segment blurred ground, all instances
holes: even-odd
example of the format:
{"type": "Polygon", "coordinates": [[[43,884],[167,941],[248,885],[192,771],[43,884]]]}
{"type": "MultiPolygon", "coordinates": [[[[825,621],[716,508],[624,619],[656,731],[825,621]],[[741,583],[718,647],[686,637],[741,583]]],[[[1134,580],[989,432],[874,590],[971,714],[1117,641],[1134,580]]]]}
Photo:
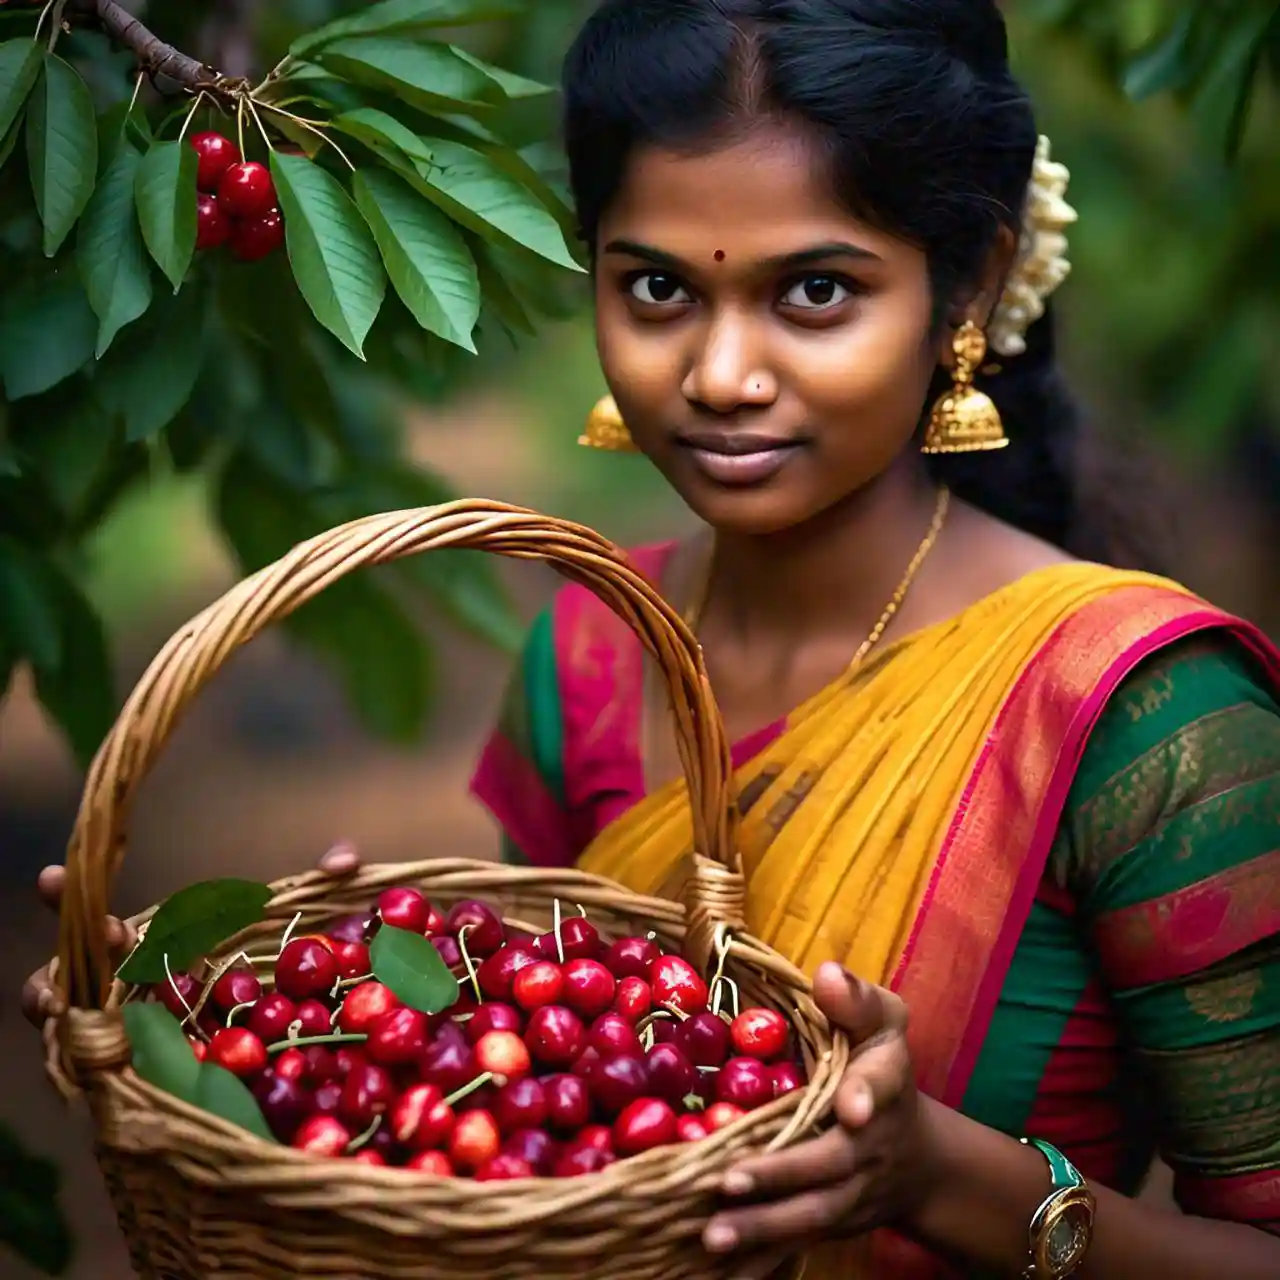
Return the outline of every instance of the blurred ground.
{"type": "MultiPolygon", "coordinates": [[[[192,881],[215,875],[248,874],[265,880],[305,867],[338,837],[355,839],[371,860],[409,860],[432,855],[489,857],[494,840],[487,818],[465,797],[468,771],[496,704],[505,672],[505,660],[455,634],[441,634],[441,668],[449,673],[428,739],[414,752],[396,752],[370,742],[352,722],[326,673],[270,635],[236,657],[181,726],[143,793],[131,834],[129,857],[114,899],[122,910],[135,910],[192,881]]],[[[21,1020],[17,1007],[18,983],[52,950],[55,922],[36,907],[31,883],[40,864],[60,859],[78,796],[79,780],[21,682],[0,714],[0,956],[6,978],[0,985],[0,1088],[4,1116],[34,1148],[58,1161],[65,1171],[65,1201],[74,1219],[81,1251],[69,1280],[129,1280],[130,1272],[89,1149],[87,1127],[80,1111],[67,1112],[44,1082],[37,1039],[21,1020]]],[[[1275,561],[1247,503],[1228,489],[1210,492],[1199,486],[1182,503],[1188,579],[1222,603],[1263,619],[1275,561]]],[[[447,432],[437,420],[423,438],[423,450],[466,492],[546,506],[557,492],[547,462],[500,412],[492,411],[482,432],[447,432]]],[[[193,576],[127,635],[121,659],[126,689],[171,630],[230,584],[229,570],[212,543],[192,552],[193,576]]],[[[638,503],[605,530],[623,540],[673,529],[671,505],[638,503]]],[[[509,579],[529,614],[554,585],[550,573],[524,567],[509,579]]],[[[34,1274],[5,1260],[4,1280],[34,1280],[34,1274]]]]}

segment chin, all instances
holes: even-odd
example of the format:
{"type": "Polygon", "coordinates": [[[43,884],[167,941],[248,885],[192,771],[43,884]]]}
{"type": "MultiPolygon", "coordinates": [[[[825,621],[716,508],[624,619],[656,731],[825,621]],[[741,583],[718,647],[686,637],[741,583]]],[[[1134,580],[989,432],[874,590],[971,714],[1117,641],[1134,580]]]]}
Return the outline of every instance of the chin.
{"type": "Polygon", "coordinates": [[[804,524],[821,512],[826,505],[813,495],[797,493],[794,486],[778,484],[733,488],[702,483],[675,485],[680,497],[695,515],[718,532],[743,537],[766,537],[781,534],[804,524]]]}

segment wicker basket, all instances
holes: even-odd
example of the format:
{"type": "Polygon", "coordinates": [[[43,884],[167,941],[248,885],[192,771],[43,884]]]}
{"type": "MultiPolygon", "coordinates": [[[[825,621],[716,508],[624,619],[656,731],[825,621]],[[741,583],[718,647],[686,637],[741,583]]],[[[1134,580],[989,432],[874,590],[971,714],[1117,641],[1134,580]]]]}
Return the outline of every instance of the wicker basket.
{"type": "Polygon", "coordinates": [[[707,1256],[698,1241],[724,1171],[744,1155],[801,1141],[826,1119],[849,1050],[816,1010],[803,974],[744,932],[745,887],[735,846],[728,751],[697,643],[677,615],[617,548],[590,530],[498,503],[470,501],[365,518],[319,535],[238,585],[175,634],[136,686],[91,768],[68,853],[56,980],[68,999],[68,1012],[47,1028],[49,1072],[64,1091],[85,1094],[94,1120],[97,1153],[136,1270],[148,1280],[230,1280],[486,1277],[496,1280],[730,1276],[734,1263],[707,1256]],[[810,1083],[695,1144],[659,1149],[578,1179],[480,1183],[324,1159],[264,1142],[155,1088],[134,1074],[119,1009],[130,990],[115,980],[103,925],[111,885],[123,857],[129,803],[184,709],[236,649],[351,570],[442,548],[470,548],[545,562],[594,591],[633,628],[658,663],[668,686],[691,800],[695,842],[685,904],[638,896],[591,875],[454,860],[366,867],[342,882],[311,872],[276,883],[270,921],[227,941],[225,956],[280,930],[298,911],[309,924],[364,909],[381,886],[412,883],[441,904],[476,895],[501,906],[508,920],[544,926],[556,899],[584,906],[605,935],[651,930],[703,969],[728,935],[728,968],[748,1000],[784,1010],[798,1034],[810,1083]]]}

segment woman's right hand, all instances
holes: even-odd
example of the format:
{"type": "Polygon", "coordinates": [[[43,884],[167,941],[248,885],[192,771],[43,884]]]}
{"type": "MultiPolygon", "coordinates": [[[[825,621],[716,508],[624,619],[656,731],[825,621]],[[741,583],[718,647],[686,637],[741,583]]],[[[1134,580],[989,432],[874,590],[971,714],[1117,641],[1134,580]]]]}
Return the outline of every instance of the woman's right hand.
{"type": "MultiPolygon", "coordinates": [[[[49,968],[45,966],[32,975],[24,985],[21,1004],[24,1015],[38,1029],[49,1019],[63,1013],[63,1002],[50,977],[49,968]]],[[[360,867],[360,855],[353,845],[341,842],[325,853],[317,864],[321,871],[336,878],[347,876],[360,867]]],[[[65,868],[59,864],[45,867],[38,877],[38,892],[45,905],[56,912],[60,907],[65,884],[65,868]]],[[[124,958],[136,943],[136,935],[129,925],[115,917],[107,917],[107,937],[113,953],[124,958]]]]}

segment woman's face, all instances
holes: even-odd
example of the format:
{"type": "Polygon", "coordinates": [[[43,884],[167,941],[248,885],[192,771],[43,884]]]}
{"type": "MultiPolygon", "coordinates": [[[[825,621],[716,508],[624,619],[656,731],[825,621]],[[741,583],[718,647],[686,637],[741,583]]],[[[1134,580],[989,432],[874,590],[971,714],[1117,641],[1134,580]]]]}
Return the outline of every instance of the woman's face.
{"type": "Polygon", "coordinates": [[[932,301],[924,252],[856,220],[837,203],[810,148],[800,136],[774,129],[708,154],[692,156],[652,149],[638,152],[599,227],[596,271],[597,337],[604,373],[635,441],[700,517],[723,531],[765,535],[795,526],[822,512],[883,474],[911,443],[941,348],[930,336],[932,301]]]}

